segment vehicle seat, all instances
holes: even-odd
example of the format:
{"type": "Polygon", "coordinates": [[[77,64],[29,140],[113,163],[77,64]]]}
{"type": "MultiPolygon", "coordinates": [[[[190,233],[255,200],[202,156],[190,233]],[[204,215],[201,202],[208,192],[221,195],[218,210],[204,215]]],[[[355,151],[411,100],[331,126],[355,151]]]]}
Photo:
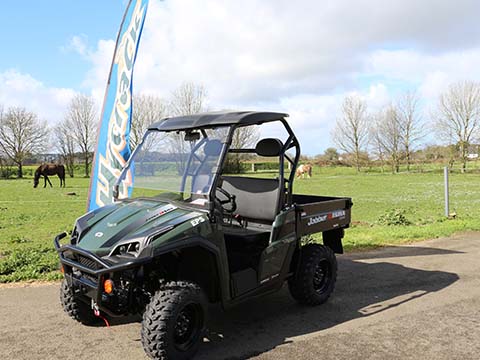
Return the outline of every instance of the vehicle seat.
{"type": "MultiPolygon", "coordinates": [[[[230,270],[234,272],[249,268],[257,268],[262,251],[269,245],[272,223],[283,205],[284,193],[284,188],[279,179],[267,179],[236,176],[222,176],[221,187],[229,193],[235,195],[236,206],[235,214],[246,220],[249,226],[224,226],[223,229],[230,270]]],[[[256,146],[256,153],[260,156],[279,156],[283,146],[282,142],[277,139],[262,139],[256,146]]]]}
{"type": "MultiPolygon", "coordinates": [[[[229,193],[236,196],[236,200],[237,208],[235,213],[251,221],[259,220],[260,222],[272,224],[275,218],[283,204],[284,196],[284,188],[279,179],[267,179],[236,176],[222,176],[221,187],[229,193]]],[[[280,139],[268,138],[259,141],[256,147],[256,153],[260,156],[269,157],[278,156],[282,150],[283,145],[280,139]]]]}
{"type": "Polygon", "coordinates": [[[281,189],[279,179],[269,179],[253,178],[237,176],[223,176],[221,187],[229,193],[236,196],[235,200],[237,207],[235,213],[250,221],[261,220],[259,221],[272,223],[279,210],[281,189]]]}

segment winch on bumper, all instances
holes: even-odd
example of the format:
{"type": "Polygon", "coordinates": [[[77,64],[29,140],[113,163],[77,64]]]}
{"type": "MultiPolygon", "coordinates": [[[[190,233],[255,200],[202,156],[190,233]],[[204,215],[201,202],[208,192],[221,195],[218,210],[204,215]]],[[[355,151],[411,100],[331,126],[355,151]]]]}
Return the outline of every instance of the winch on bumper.
{"type": "Polygon", "coordinates": [[[54,246],[59,255],[62,271],[68,284],[74,291],[77,296],[84,301],[91,304],[93,310],[100,310],[112,316],[124,315],[126,311],[121,310],[128,309],[132,294],[132,289],[128,285],[114,282],[115,272],[123,272],[127,270],[137,268],[149,259],[136,259],[119,264],[113,264],[99,257],[91,252],[70,244],[61,245],[59,241],[67,236],[65,232],[56,236],[54,240],[54,246]]]}

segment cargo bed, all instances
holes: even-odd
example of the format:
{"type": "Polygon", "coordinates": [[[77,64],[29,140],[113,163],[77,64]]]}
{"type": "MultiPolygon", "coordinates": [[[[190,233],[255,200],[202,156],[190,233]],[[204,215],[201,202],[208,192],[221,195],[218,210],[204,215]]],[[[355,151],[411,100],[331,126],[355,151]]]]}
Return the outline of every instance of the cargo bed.
{"type": "Polygon", "coordinates": [[[305,195],[293,194],[292,200],[295,205],[298,218],[297,232],[299,236],[304,236],[310,234],[327,231],[340,228],[345,228],[349,227],[351,216],[351,211],[352,203],[351,198],[341,197],[331,197],[311,195],[305,195]]]}

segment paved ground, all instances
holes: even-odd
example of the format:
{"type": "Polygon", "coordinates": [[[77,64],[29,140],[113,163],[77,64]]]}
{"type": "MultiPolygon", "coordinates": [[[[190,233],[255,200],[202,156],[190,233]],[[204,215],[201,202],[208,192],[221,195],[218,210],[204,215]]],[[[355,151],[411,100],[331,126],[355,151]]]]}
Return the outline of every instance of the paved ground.
{"type": "MultiPolygon", "coordinates": [[[[470,233],[447,239],[434,240],[412,245],[354,254],[339,257],[339,274],[336,291],[328,303],[315,309],[296,306],[285,288],[279,293],[249,303],[226,313],[214,308],[208,337],[199,352],[198,359],[243,359],[247,358],[268,359],[397,359],[480,359],[480,233],[470,233]]],[[[145,359],[141,346],[138,322],[117,324],[109,329],[102,327],[84,327],[66,317],[58,304],[58,284],[52,285],[6,288],[0,288],[0,359],[145,359]]]]}

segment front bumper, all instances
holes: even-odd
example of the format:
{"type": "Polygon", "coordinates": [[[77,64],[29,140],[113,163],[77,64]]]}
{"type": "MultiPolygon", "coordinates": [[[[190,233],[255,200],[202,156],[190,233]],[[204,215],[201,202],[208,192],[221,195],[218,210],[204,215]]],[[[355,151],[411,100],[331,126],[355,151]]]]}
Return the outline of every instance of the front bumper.
{"type": "Polygon", "coordinates": [[[93,301],[93,305],[98,306],[99,309],[110,315],[120,315],[118,309],[109,308],[108,304],[116,303],[111,301],[115,294],[107,295],[103,290],[104,281],[109,278],[113,278],[115,273],[131,269],[142,265],[149,259],[136,259],[118,264],[114,264],[103,259],[91,252],[73,245],[61,245],[59,241],[67,236],[65,232],[56,236],[54,240],[54,245],[57,252],[64,271],[64,276],[69,286],[71,286],[75,294],[85,301],[93,301]]]}

